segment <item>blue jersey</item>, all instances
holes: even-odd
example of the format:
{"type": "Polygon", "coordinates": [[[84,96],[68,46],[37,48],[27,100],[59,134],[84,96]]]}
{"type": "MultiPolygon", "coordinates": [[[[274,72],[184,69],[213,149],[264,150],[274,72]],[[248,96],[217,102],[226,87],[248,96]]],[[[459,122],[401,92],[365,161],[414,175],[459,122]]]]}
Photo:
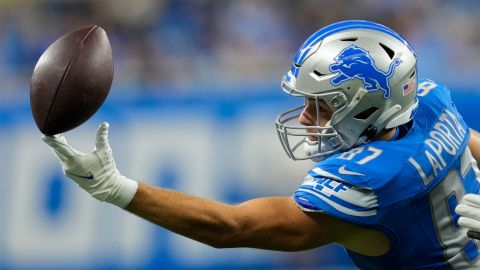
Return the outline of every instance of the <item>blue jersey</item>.
{"type": "Polygon", "coordinates": [[[316,165],[308,174],[305,180],[292,197],[300,207],[306,211],[319,211],[354,224],[381,231],[390,238],[391,246],[387,254],[376,257],[365,256],[346,250],[354,263],[362,269],[464,269],[480,267],[479,242],[466,237],[466,230],[460,227],[454,209],[465,193],[478,193],[480,176],[475,162],[468,147],[469,131],[467,126],[453,104],[448,89],[429,80],[420,81],[418,94],[419,104],[413,116],[413,123],[407,134],[399,139],[391,141],[374,141],[332,156],[316,165]]]}

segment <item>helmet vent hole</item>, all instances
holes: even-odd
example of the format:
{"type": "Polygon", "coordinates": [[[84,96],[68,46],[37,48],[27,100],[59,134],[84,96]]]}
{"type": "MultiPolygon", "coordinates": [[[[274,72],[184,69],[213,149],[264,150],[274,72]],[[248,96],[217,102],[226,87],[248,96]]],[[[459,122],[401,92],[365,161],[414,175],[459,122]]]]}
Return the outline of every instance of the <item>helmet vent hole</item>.
{"type": "Polygon", "coordinates": [[[375,112],[376,112],[378,108],[376,107],[370,107],[370,108],[363,111],[354,116],[355,119],[364,120],[368,118],[375,112]]]}
{"type": "Polygon", "coordinates": [[[413,71],[409,78],[412,78],[415,74],[417,72],[413,71]]]}
{"type": "Polygon", "coordinates": [[[384,50],[388,55],[390,59],[393,59],[394,53],[394,51],[392,49],[381,43],[378,44],[384,49],[384,50]]]}
{"type": "Polygon", "coordinates": [[[327,74],[324,74],[316,70],[312,71],[315,72],[313,73],[320,77],[325,75],[327,74]]]}
{"type": "Polygon", "coordinates": [[[359,39],[356,37],[349,37],[351,38],[345,38],[340,40],[342,41],[346,41],[353,42],[359,39]]]}

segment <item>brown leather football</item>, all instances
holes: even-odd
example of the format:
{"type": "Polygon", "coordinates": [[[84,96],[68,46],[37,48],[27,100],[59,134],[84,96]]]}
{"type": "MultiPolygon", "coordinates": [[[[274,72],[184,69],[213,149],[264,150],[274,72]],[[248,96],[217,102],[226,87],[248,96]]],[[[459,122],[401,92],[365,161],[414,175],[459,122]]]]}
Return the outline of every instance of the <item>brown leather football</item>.
{"type": "Polygon", "coordinates": [[[36,123],[41,132],[47,135],[52,135],[65,132],[79,126],[91,117],[101,107],[109,92],[113,77],[113,59],[111,47],[106,32],[96,24],[79,28],[62,36],[48,47],[38,60],[32,75],[30,86],[30,101],[32,113],[36,123]]]}

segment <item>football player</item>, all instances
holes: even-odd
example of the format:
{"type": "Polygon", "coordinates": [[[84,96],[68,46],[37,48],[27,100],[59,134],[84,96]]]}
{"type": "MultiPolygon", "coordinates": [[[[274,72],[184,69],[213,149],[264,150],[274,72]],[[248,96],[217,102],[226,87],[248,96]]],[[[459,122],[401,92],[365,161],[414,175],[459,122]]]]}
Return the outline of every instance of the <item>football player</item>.
{"type": "Polygon", "coordinates": [[[417,57],[410,45],[396,32],[383,25],[366,21],[344,21],[327,26],[309,37],[296,54],[291,68],[281,81],[283,90],[293,96],[300,97],[301,105],[280,114],[276,121],[279,138],[288,156],[295,160],[311,159],[316,162],[292,197],[271,197],[254,199],[238,205],[229,205],[147,185],[127,178],[117,170],[107,138],[108,124],[102,124],[97,131],[95,150],[88,154],[82,154],[70,146],[63,136],[46,136],[42,139],[51,146],[60,160],[66,175],[97,199],[114,204],[169,230],[218,248],[235,247],[247,247],[286,251],[299,251],[334,243],[343,245],[355,264],[362,269],[435,269],[452,268],[459,269],[476,268],[480,266],[477,240],[468,239],[466,229],[459,226],[455,208],[465,193],[478,193],[479,185],[475,172],[479,151],[472,153],[468,145],[477,150],[479,145],[456,109],[445,86],[431,80],[419,79],[416,68],[417,57]]]}

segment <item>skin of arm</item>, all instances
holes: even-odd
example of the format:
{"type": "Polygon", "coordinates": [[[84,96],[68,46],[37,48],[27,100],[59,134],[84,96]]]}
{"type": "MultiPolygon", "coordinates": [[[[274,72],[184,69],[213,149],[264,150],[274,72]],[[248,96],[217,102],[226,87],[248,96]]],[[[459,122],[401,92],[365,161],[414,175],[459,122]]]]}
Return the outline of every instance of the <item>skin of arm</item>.
{"type": "Polygon", "coordinates": [[[470,129],[471,133],[468,146],[473,156],[477,162],[477,165],[480,164],[480,133],[472,129],[470,129]]]}
{"type": "Polygon", "coordinates": [[[303,212],[290,197],[270,197],[255,199],[236,205],[230,205],[189,195],[175,191],[157,188],[140,183],[137,192],[131,202],[125,209],[139,216],[171,231],[206,244],[216,248],[247,247],[263,249],[286,251],[299,251],[313,248],[336,242],[352,250],[365,255],[374,256],[382,255],[388,251],[390,242],[386,236],[382,233],[354,225],[321,213],[303,212]]]}

